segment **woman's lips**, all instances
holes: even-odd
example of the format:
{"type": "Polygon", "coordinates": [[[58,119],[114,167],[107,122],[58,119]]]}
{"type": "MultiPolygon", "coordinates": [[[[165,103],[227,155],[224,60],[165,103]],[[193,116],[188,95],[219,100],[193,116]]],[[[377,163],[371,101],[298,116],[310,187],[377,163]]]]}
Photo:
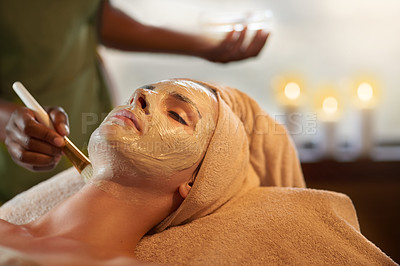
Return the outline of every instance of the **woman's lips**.
{"type": "Polygon", "coordinates": [[[113,116],[114,117],[121,119],[125,121],[128,121],[128,123],[132,123],[140,133],[142,129],[142,128],[140,123],[136,117],[133,113],[125,109],[124,109],[115,113],[113,116]]]}

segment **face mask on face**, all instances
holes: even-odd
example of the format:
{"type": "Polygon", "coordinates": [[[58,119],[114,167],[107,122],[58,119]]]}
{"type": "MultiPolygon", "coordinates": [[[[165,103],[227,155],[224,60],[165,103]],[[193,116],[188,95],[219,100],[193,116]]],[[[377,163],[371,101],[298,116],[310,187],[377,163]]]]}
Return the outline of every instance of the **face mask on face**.
{"type": "MultiPolygon", "coordinates": [[[[193,130],[188,130],[186,125],[178,123],[178,118],[171,119],[171,112],[168,105],[168,99],[173,91],[171,88],[162,89],[153,91],[149,90],[139,90],[134,94],[132,104],[120,106],[115,108],[92,135],[89,144],[89,151],[95,173],[108,173],[107,178],[112,179],[121,176],[139,176],[149,179],[168,178],[174,173],[191,167],[200,160],[215,127],[215,122],[213,118],[211,107],[212,98],[199,88],[180,91],[203,106],[210,106],[210,110],[206,109],[196,122],[193,130]],[[135,127],[135,123],[115,116],[123,111],[128,115],[132,114],[140,131],[135,127]],[[142,101],[138,101],[138,97],[142,97],[142,101]]],[[[123,185],[129,185],[134,179],[126,179],[117,181],[123,185]]]]}

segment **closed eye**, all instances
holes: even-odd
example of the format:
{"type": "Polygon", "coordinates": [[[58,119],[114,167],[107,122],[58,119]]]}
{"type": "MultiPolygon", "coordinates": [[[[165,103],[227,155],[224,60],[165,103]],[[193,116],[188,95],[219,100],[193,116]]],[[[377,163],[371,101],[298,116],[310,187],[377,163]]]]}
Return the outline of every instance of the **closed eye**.
{"type": "Polygon", "coordinates": [[[171,118],[182,124],[187,126],[188,125],[184,119],[177,113],[173,111],[168,111],[169,114],[171,118]]]}

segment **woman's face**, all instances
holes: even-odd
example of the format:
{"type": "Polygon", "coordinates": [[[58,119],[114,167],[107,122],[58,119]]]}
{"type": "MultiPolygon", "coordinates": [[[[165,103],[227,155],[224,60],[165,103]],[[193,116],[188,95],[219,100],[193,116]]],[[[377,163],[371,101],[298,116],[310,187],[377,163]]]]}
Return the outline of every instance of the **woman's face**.
{"type": "Polygon", "coordinates": [[[184,80],[167,80],[137,89],[125,105],[119,106],[112,110],[99,127],[92,135],[89,144],[89,152],[95,175],[106,176],[123,185],[137,185],[138,180],[145,186],[145,183],[170,178],[173,174],[197,165],[203,156],[216,125],[217,115],[217,100],[211,91],[196,83],[184,80]],[[144,177],[139,179],[134,176],[144,177]]]}

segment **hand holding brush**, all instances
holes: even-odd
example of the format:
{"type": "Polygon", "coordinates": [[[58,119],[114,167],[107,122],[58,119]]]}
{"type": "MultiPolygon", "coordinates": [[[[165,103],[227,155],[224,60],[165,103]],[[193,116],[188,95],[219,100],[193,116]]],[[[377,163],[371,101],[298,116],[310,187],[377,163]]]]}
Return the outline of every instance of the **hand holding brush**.
{"type": "Polygon", "coordinates": [[[20,82],[16,82],[12,85],[14,90],[28,108],[34,112],[23,112],[23,110],[14,112],[13,116],[17,116],[17,118],[10,118],[11,122],[7,127],[8,135],[6,142],[9,151],[14,160],[20,165],[33,170],[49,170],[55,166],[58,162],[61,154],[60,148],[84,178],[86,180],[90,178],[92,174],[92,169],[89,159],[65,136],[68,135],[67,120],[66,116],[62,115],[63,111],[55,108],[51,109],[50,113],[57,127],[56,131],[48,114],[32,96],[20,82]],[[47,130],[43,126],[53,130],[47,130]]]}

